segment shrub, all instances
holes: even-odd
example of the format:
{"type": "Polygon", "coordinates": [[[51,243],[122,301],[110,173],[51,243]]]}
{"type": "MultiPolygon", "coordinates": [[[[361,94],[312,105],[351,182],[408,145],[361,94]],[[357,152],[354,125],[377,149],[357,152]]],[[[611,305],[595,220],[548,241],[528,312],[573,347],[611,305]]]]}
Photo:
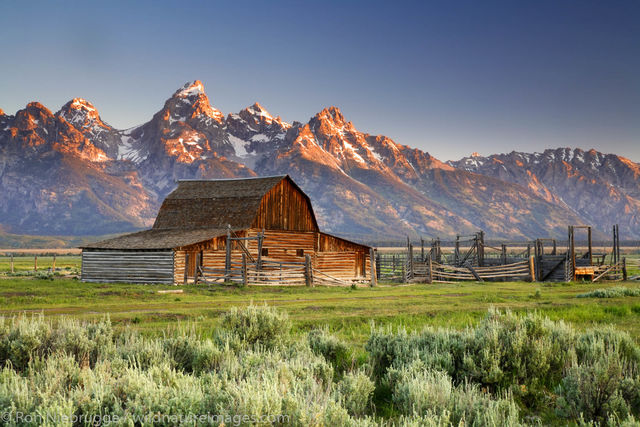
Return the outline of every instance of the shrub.
{"type": "Polygon", "coordinates": [[[278,311],[275,308],[266,306],[256,306],[252,304],[244,308],[240,308],[234,307],[229,311],[223,315],[221,325],[232,334],[240,338],[245,344],[252,345],[259,344],[269,348],[276,346],[283,342],[290,334],[291,324],[286,313],[278,311]]]}
{"type": "Polygon", "coordinates": [[[364,415],[371,402],[371,398],[375,388],[373,381],[362,371],[350,373],[345,374],[343,378],[338,385],[338,390],[344,402],[344,406],[351,415],[359,416],[364,415]]]}
{"type": "Polygon", "coordinates": [[[465,382],[457,387],[453,384],[450,376],[444,372],[425,369],[420,362],[397,371],[390,370],[389,375],[392,386],[392,400],[400,412],[405,415],[416,415],[420,417],[446,417],[447,423],[454,425],[460,424],[471,425],[519,425],[519,410],[511,396],[496,399],[486,393],[481,392],[477,386],[465,382]]]}
{"type": "Polygon", "coordinates": [[[492,311],[476,328],[459,331],[428,328],[417,334],[410,335],[403,331],[394,334],[389,331],[374,331],[366,346],[371,355],[371,362],[377,378],[382,378],[389,367],[402,367],[419,358],[428,368],[446,372],[458,383],[465,381],[475,382],[494,391],[507,390],[513,385],[526,385],[529,392],[539,391],[544,385],[552,384],[561,378],[567,355],[566,350],[574,339],[574,332],[561,322],[555,323],[534,315],[520,317],[508,312],[504,314],[492,311]]]}
{"type": "Polygon", "coordinates": [[[616,353],[610,353],[596,360],[574,365],[568,371],[557,391],[559,395],[557,406],[559,415],[568,418],[577,419],[582,416],[589,420],[606,421],[613,417],[618,418],[625,418],[628,414],[629,408],[622,395],[621,390],[623,375],[621,363],[616,353]]]}
{"type": "Polygon", "coordinates": [[[116,340],[117,356],[128,366],[140,369],[147,369],[153,366],[165,363],[175,363],[168,356],[165,351],[163,344],[160,340],[151,340],[145,339],[135,332],[127,328],[116,340]]]}
{"type": "Polygon", "coordinates": [[[640,296],[640,288],[613,287],[611,288],[607,288],[599,289],[585,293],[577,295],[577,298],[610,298],[625,297],[629,296],[633,297],[640,296]]]}
{"type": "Polygon", "coordinates": [[[251,306],[222,315],[222,327],[212,332],[213,339],[203,339],[190,330],[172,329],[159,338],[147,338],[130,329],[114,335],[109,320],[85,323],[70,320],[48,321],[43,316],[0,318],[0,412],[34,414],[116,414],[124,426],[133,424],[133,415],[160,414],[220,414],[226,416],[225,424],[237,424],[238,413],[257,418],[267,415],[288,414],[289,420],[263,420],[262,424],[369,426],[382,424],[426,426],[465,425],[518,425],[520,409],[528,415],[525,421],[593,425],[634,425],[640,410],[640,348],[628,334],[606,327],[578,333],[562,322],[553,322],[534,314],[522,316],[492,311],[474,328],[457,330],[427,328],[419,333],[374,329],[366,346],[370,356],[365,368],[351,371],[351,348],[323,328],[298,339],[290,336],[290,325],[286,316],[266,307],[251,306]],[[537,420],[536,411],[545,416],[537,420]]]}
{"type": "Polygon", "coordinates": [[[108,317],[99,322],[86,325],[72,319],[62,318],[57,321],[55,327],[41,315],[30,317],[23,315],[12,318],[10,322],[3,318],[0,319],[0,364],[10,362],[15,369],[19,371],[25,370],[31,360],[57,353],[64,353],[74,357],[77,362],[86,366],[93,366],[100,356],[114,351],[112,344],[112,330],[108,317]]]}
{"type": "Polygon", "coordinates": [[[351,367],[353,361],[352,352],[348,345],[333,335],[329,333],[327,329],[318,329],[311,331],[308,335],[308,342],[310,347],[314,353],[322,356],[335,368],[338,373],[342,373],[351,367]]]}

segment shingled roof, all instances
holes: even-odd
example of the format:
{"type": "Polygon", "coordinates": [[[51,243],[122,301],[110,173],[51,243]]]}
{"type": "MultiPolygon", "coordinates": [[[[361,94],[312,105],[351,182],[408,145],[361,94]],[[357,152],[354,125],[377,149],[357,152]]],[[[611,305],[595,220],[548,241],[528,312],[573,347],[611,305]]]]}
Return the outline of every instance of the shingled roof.
{"type": "Polygon", "coordinates": [[[299,189],[293,180],[286,175],[268,177],[209,180],[180,180],[176,189],[165,198],[152,229],[129,234],[83,246],[87,249],[169,249],[199,243],[225,234],[229,224],[234,231],[250,228],[257,214],[262,200],[265,194],[285,178],[299,189]]]}
{"type": "Polygon", "coordinates": [[[167,250],[206,241],[219,236],[226,235],[227,229],[206,229],[178,230],[180,229],[153,229],[136,232],[91,244],[85,245],[82,249],[86,249],[133,250],[167,250]]]}
{"type": "Polygon", "coordinates": [[[289,177],[285,175],[269,177],[216,180],[180,180],[178,186],[164,201],[153,226],[154,229],[172,229],[197,228],[226,228],[229,224],[233,228],[242,229],[249,228],[257,214],[261,201],[265,194],[281,181],[289,177]]]}

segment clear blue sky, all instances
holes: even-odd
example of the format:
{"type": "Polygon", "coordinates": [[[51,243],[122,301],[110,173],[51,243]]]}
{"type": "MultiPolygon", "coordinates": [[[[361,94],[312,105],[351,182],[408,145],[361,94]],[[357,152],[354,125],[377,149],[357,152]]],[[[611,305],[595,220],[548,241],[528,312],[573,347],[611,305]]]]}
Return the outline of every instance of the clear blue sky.
{"type": "Polygon", "coordinates": [[[188,80],[201,79],[213,105],[225,113],[236,112],[256,101],[288,121],[305,121],[325,106],[337,105],[359,130],[389,136],[398,142],[426,150],[442,160],[455,159],[475,151],[485,154],[515,150],[536,151],[559,146],[590,148],[621,154],[640,162],[640,1],[520,1],[356,2],[203,1],[71,2],[0,0],[0,108],[11,114],[36,99],[55,111],[71,97],[84,97],[96,105],[104,120],[121,129],[146,122],[178,87],[188,80]]]}

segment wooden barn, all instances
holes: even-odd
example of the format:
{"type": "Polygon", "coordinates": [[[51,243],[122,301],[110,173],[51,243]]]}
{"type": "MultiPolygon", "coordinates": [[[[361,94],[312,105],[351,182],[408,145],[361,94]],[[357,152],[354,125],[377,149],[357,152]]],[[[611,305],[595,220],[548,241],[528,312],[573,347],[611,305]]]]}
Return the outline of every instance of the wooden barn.
{"type": "Polygon", "coordinates": [[[196,281],[240,281],[257,284],[311,284],[315,283],[346,284],[356,281],[375,280],[371,273],[373,253],[370,247],[320,232],[309,198],[288,175],[271,177],[213,180],[181,180],[176,188],[164,201],[152,228],[88,245],[82,248],[82,280],[87,282],[184,283],[196,281]]]}

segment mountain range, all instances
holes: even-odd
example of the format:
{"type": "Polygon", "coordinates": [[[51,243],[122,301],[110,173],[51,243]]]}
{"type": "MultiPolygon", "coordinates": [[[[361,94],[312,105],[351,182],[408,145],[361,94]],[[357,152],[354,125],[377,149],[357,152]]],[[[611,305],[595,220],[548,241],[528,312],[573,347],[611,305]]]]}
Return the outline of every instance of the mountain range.
{"type": "Polygon", "coordinates": [[[34,101],[12,116],[0,111],[0,229],[10,233],[46,235],[97,235],[130,231],[150,226],[164,197],[175,188],[177,179],[229,178],[289,174],[311,198],[321,229],[350,238],[371,241],[391,240],[407,236],[449,237],[482,229],[493,238],[518,240],[542,237],[565,237],[567,224],[592,224],[598,237],[606,238],[612,225],[618,223],[623,238],[640,238],[640,165],[618,155],[564,148],[537,153],[509,153],[483,157],[476,155],[456,161],[443,162],[421,150],[402,145],[385,136],[360,132],[335,106],[324,109],[305,122],[287,123],[256,103],[237,113],[224,114],[212,106],[200,80],[180,87],[148,122],[130,129],[116,129],[103,120],[95,106],[80,97],[69,101],[56,114],[34,101]]]}

